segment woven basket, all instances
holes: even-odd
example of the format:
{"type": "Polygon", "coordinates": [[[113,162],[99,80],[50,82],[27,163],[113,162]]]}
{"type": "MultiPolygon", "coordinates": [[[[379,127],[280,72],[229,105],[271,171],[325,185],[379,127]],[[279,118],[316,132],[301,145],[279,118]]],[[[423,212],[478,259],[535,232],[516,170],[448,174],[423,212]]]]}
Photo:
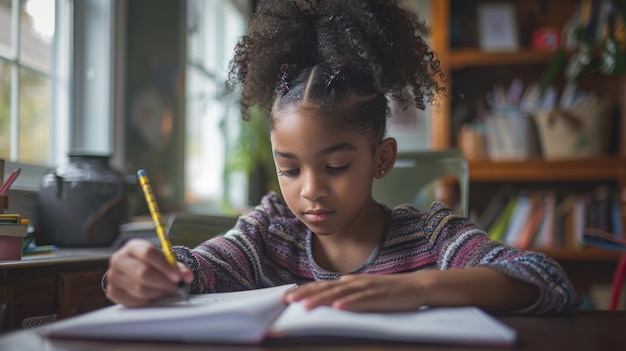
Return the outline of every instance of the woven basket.
{"type": "Polygon", "coordinates": [[[538,130],[543,155],[545,159],[583,158],[605,154],[608,150],[610,130],[614,115],[614,105],[607,101],[601,100],[596,102],[583,105],[574,109],[541,111],[534,115],[538,130]]]}

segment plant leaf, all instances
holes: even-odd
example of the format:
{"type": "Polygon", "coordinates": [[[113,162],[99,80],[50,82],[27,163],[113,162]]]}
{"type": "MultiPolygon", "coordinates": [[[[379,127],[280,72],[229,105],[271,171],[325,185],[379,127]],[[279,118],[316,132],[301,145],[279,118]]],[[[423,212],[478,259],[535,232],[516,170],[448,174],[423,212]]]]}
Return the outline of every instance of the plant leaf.
{"type": "Polygon", "coordinates": [[[543,96],[548,86],[552,85],[555,78],[560,71],[564,64],[565,60],[565,52],[563,48],[558,48],[551,62],[542,73],[539,82],[539,86],[540,96],[543,96]]]}

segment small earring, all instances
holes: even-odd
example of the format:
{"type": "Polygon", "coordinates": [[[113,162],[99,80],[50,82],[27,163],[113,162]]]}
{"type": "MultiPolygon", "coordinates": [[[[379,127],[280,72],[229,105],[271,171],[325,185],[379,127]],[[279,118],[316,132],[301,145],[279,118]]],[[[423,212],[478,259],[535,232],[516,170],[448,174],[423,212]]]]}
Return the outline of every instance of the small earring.
{"type": "Polygon", "coordinates": [[[382,177],[385,173],[385,171],[384,170],[380,170],[379,173],[382,177]]]}

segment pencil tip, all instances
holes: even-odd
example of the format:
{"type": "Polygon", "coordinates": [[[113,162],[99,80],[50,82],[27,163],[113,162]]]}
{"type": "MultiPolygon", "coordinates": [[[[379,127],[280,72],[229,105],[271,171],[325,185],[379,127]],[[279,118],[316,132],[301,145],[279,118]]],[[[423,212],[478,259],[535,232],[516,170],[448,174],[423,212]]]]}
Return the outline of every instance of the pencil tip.
{"type": "Polygon", "coordinates": [[[178,284],[180,294],[183,300],[187,301],[189,298],[189,293],[187,289],[187,284],[183,281],[181,280],[178,284]]]}
{"type": "Polygon", "coordinates": [[[186,288],[184,287],[182,288],[180,288],[180,292],[181,296],[184,301],[188,301],[189,299],[189,293],[188,293],[186,288]]]}

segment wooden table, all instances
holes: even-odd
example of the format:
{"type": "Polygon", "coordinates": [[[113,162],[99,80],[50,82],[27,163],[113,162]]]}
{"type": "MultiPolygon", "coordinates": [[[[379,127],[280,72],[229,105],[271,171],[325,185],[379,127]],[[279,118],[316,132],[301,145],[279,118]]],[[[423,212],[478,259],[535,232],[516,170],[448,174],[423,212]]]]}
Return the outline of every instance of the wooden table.
{"type": "Polygon", "coordinates": [[[25,327],[34,327],[52,321],[72,316],[93,310],[110,304],[100,287],[100,281],[108,266],[108,259],[112,252],[110,248],[90,249],[60,249],[48,254],[40,254],[29,256],[24,256],[22,260],[8,261],[0,261],[0,306],[4,306],[4,318],[0,324],[0,331],[13,330],[25,327]]]}
{"type": "MultiPolygon", "coordinates": [[[[626,311],[596,311],[582,311],[571,317],[497,317],[502,321],[518,331],[518,343],[515,347],[502,349],[503,350],[563,350],[573,351],[582,350],[626,350],[626,311]]],[[[400,344],[361,342],[340,343],[318,340],[308,343],[303,342],[279,345],[239,346],[175,344],[169,343],[83,341],[73,340],[52,340],[39,336],[38,329],[14,331],[0,337],[0,350],[38,351],[43,350],[52,351],[87,350],[94,351],[125,350],[129,351],[138,350],[162,351],[169,350],[185,351],[206,350],[231,350],[235,351],[256,350],[346,350],[372,351],[379,350],[435,350],[440,351],[451,350],[502,350],[498,348],[414,344],[400,344]]]]}

